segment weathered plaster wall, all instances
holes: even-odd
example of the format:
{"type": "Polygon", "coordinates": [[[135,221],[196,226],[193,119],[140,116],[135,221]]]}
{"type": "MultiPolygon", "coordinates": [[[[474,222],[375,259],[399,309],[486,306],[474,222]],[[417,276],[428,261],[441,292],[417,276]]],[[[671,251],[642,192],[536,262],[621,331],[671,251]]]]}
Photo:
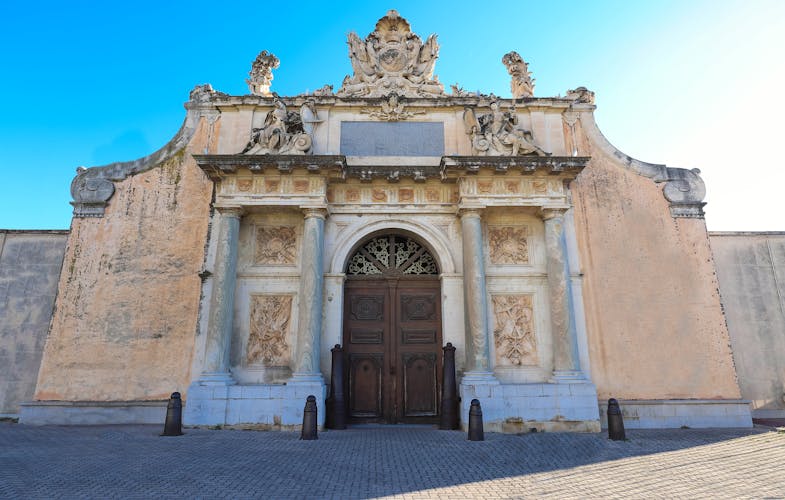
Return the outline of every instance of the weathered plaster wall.
{"type": "Polygon", "coordinates": [[[584,293],[592,375],[600,398],[641,399],[715,399],[740,397],[733,364],[728,333],[722,311],[712,256],[704,219],[672,218],[661,185],[628,170],[599,147],[584,139],[580,145],[580,153],[593,156],[590,164],[572,185],[575,208],[575,222],[582,267],[585,276],[584,293]]]}
{"type": "Polygon", "coordinates": [[[742,397],[752,401],[753,415],[763,417],[770,416],[785,417],[785,320],[785,233],[711,233],[710,238],[720,285],[720,291],[732,342],[734,359],[738,373],[742,397]]]}
{"type": "Polygon", "coordinates": [[[52,329],[46,345],[35,395],[36,400],[101,401],[158,400],[167,398],[173,390],[185,392],[190,380],[190,367],[197,322],[201,283],[199,274],[202,269],[208,225],[212,184],[191,158],[189,151],[202,151],[207,142],[208,124],[202,120],[188,149],[181,151],[150,170],[115,183],[116,192],[107,207],[104,217],[74,219],[65,257],[52,329]]]}
{"type": "Polygon", "coordinates": [[[45,342],[51,319],[63,257],[69,231],[14,231],[0,230],[0,415],[19,413],[18,403],[32,399],[45,342]]]}

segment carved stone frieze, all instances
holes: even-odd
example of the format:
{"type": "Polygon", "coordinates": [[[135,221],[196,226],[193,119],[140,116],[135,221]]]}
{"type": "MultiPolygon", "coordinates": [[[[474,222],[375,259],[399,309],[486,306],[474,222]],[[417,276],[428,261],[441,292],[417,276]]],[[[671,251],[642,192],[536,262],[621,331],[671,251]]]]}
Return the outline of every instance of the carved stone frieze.
{"type": "Polygon", "coordinates": [[[250,92],[254,95],[267,96],[271,96],[270,88],[273,77],[272,70],[278,68],[280,63],[279,59],[274,55],[265,50],[258,54],[252,65],[252,67],[249,73],[249,78],[245,80],[249,87],[250,92]]]}
{"type": "Polygon", "coordinates": [[[296,264],[297,258],[297,234],[295,228],[290,226],[257,226],[255,243],[254,260],[255,264],[260,265],[292,265],[296,264]]]}
{"type": "Polygon", "coordinates": [[[262,127],[252,129],[250,140],[241,153],[262,155],[267,154],[305,154],[310,152],[313,143],[311,134],[314,126],[319,120],[314,108],[306,103],[300,113],[288,112],[285,104],[280,99],[274,99],[274,109],[266,114],[262,127]]]}
{"type": "Polygon", "coordinates": [[[494,334],[497,364],[526,365],[536,365],[538,361],[536,338],[534,330],[532,295],[493,295],[492,300],[494,315],[494,334]]]}
{"type": "Polygon", "coordinates": [[[511,90],[513,98],[532,97],[534,89],[534,81],[528,69],[528,65],[517,52],[511,51],[503,56],[502,61],[511,76],[511,90]]]}
{"type": "Polygon", "coordinates": [[[398,94],[393,92],[388,96],[387,100],[382,102],[379,108],[364,108],[361,113],[367,114],[372,118],[387,121],[401,121],[417,115],[424,115],[425,111],[406,111],[404,108],[405,106],[398,94]]]}
{"type": "Polygon", "coordinates": [[[507,156],[530,155],[546,156],[550,154],[546,152],[536,143],[531,132],[522,128],[519,124],[514,104],[509,111],[501,111],[497,98],[492,98],[489,106],[490,112],[478,116],[473,108],[469,107],[465,108],[463,117],[466,134],[470,136],[473,153],[479,156],[507,156]]]}
{"type": "Polygon", "coordinates": [[[250,330],[246,353],[246,361],[248,365],[261,364],[268,366],[283,366],[290,363],[290,351],[287,341],[291,321],[292,295],[253,295],[251,299],[250,322],[250,330]]]}
{"type": "Polygon", "coordinates": [[[501,265],[511,264],[513,265],[529,263],[528,234],[528,228],[525,226],[489,226],[488,231],[489,257],[492,264],[501,265]]]}
{"type": "Polygon", "coordinates": [[[390,10],[386,15],[378,21],[374,31],[363,40],[353,32],[348,34],[349,55],[354,73],[352,77],[345,77],[342,86],[336,94],[340,96],[356,96],[377,97],[386,96],[391,92],[410,97],[444,95],[443,86],[433,74],[434,65],[438,56],[439,46],[436,40],[436,35],[430,35],[424,44],[412,31],[409,23],[394,10],[390,10]]]}

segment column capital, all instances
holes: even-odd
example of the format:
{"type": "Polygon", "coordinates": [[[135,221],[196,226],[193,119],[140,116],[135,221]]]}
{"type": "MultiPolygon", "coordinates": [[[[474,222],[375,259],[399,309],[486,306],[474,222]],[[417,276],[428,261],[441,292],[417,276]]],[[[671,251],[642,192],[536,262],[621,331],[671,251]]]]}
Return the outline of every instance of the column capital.
{"type": "Polygon", "coordinates": [[[219,206],[215,206],[215,208],[222,217],[227,217],[240,218],[244,215],[245,211],[244,207],[237,205],[223,205],[219,206]]]}
{"type": "Polygon", "coordinates": [[[318,206],[300,206],[300,208],[303,213],[305,219],[312,218],[316,218],[325,219],[329,216],[329,211],[326,207],[318,206]]]}
{"type": "Polygon", "coordinates": [[[550,208],[542,207],[538,212],[538,216],[544,221],[545,221],[557,218],[563,218],[568,209],[569,208],[550,208]]]}
{"type": "Polygon", "coordinates": [[[482,212],[486,207],[481,205],[474,205],[472,206],[463,206],[459,207],[457,215],[461,218],[470,218],[475,217],[480,219],[482,212]]]}

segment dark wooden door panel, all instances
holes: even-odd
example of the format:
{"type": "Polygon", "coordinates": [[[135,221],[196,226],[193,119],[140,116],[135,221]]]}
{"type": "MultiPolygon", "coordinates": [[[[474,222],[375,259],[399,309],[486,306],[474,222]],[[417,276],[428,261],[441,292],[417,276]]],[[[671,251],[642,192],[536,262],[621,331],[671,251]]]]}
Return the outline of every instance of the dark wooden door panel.
{"type": "Polygon", "coordinates": [[[350,354],[349,359],[349,377],[350,395],[349,402],[350,406],[349,411],[350,417],[357,418],[369,418],[378,419],[383,417],[382,399],[383,387],[383,373],[384,361],[382,355],[374,354],[350,354]]]}
{"type": "Polygon", "coordinates": [[[437,358],[434,353],[424,353],[420,354],[403,354],[402,363],[404,368],[403,379],[404,399],[403,404],[405,417],[433,417],[438,416],[437,358]]]}
{"type": "Polygon", "coordinates": [[[379,276],[380,279],[363,278],[346,280],[344,301],[344,348],[347,356],[349,415],[354,422],[380,421],[390,423],[432,423],[437,421],[439,413],[439,389],[441,385],[441,293],[439,280],[429,277],[392,278],[379,276]]]}

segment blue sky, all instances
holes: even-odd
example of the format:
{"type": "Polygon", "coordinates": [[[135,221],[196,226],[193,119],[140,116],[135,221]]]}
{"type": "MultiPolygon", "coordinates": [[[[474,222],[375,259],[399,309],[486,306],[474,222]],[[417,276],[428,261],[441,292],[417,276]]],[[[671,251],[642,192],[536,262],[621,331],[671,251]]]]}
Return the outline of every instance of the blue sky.
{"type": "Polygon", "coordinates": [[[266,48],[282,60],[271,89],[284,96],[339,83],[351,71],[345,41],[348,30],[365,37],[388,9],[395,7],[421,37],[437,32],[442,49],[435,70],[443,84],[459,83],[463,88],[509,96],[509,77],[500,61],[503,54],[514,49],[528,62],[536,80],[535,96],[553,96],[584,84],[596,93],[598,125],[613,144],[635,158],[676,167],[700,168],[708,189],[707,223],[710,230],[785,230],[782,198],[785,164],[781,151],[785,136],[785,1],[662,1],[366,2],[335,3],[300,1],[291,10],[286,2],[5,2],[0,5],[4,28],[0,33],[0,89],[6,101],[0,120],[0,229],[56,229],[70,226],[69,186],[78,165],[93,166],[145,156],[167,142],[180,127],[189,90],[202,82],[231,94],[247,94],[245,79],[256,54],[266,48]]]}

